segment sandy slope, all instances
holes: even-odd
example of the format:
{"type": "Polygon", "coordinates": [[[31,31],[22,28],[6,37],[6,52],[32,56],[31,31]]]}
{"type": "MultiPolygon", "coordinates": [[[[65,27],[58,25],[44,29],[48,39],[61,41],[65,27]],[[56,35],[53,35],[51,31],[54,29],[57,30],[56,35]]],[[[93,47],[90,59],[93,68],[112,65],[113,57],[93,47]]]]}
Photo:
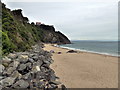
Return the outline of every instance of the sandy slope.
{"type": "Polygon", "coordinates": [[[67,88],[117,88],[118,86],[118,59],[117,57],[113,57],[104,55],[95,54],[83,52],[77,53],[65,53],[69,50],[56,47],[51,46],[50,44],[46,44],[44,49],[50,51],[50,50],[54,50],[56,52],[62,52],[62,54],[60,54],[54,53],[53,56],[54,62],[51,66],[55,71],[57,75],[58,76],[60,77],[60,81],[64,83],[65,84],[67,88]]]}

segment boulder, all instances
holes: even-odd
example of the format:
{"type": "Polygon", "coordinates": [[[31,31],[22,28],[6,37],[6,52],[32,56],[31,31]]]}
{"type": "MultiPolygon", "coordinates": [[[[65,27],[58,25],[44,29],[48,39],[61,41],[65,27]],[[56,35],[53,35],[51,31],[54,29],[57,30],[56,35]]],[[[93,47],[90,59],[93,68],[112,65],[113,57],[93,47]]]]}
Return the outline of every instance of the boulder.
{"type": "Polygon", "coordinates": [[[62,90],[67,90],[67,87],[66,89],[65,85],[62,84],[61,87],[62,90]]]}
{"type": "Polygon", "coordinates": [[[37,79],[42,80],[40,79],[45,79],[45,74],[47,73],[39,71],[35,73],[37,74],[36,75],[37,79]]]}
{"type": "Polygon", "coordinates": [[[30,77],[31,73],[30,72],[22,76],[22,79],[27,80],[31,80],[33,78],[30,77]]]}
{"type": "Polygon", "coordinates": [[[19,62],[15,60],[13,62],[9,64],[9,67],[14,67],[16,69],[20,63],[21,62],[19,62]]]}
{"type": "Polygon", "coordinates": [[[44,89],[45,85],[45,81],[41,81],[37,82],[37,85],[36,86],[40,89],[44,89]]]}
{"type": "Polygon", "coordinates": [[[2,90],[3,86],[1,84],[0,86],[0,90],[2,90]]]}
{"type": "Polygon", "coordinates": [[[26,63],[26,67],[29,69],[33,68],[32,67],[32,63],[31,62],[27,62],[29,63],[26,63]]]}
{"type": "Polygon", "coordinates": [[[26,63],[28,60],[28,55],[20,55],[19,54],[18,59],[21,63],[26,63]]]}
{"type": "Polygon", "coordinates": [[[47,60],[43,60],[43,63],[46,64],[50,65],[51,63],[51,62],[47,60]]]}
{"type": "Polygon", "coordinates": [[[20,80],[16,82],[13,86],[15,88],[28,88],[29,87],[29,83],[27,81],[23,80],[20,80]]]}
{"type": "Polygon", "coordinates": [[[4,87],[9,86],[13,84],[15,80],[16,79],[12,77],[8,77],[4,79],[3,78],[0,82],[0,86],[1,85],[4,87]]]}
{"type": "Polygon", "coordinates": [[[48,83],[58,85],[62,83],[58,81],[51,81],[48,83]]]}
{"type": "Polygon", "coordinates": [[[40,71],[40,67],[38,66],[33,66],[32,71],[32,72],[36,72],[40,71]]]}
{"type": "Polygon", "coordinates": [[[19,71],[22,71],[26,69],[26,64],[20,64],[20,66],[18,68],[19,71]]]}
{"type": "Polygon", "coordinates": [[[15,70],[17,69],[13,67],[9,67],[8,69],[7,67],[6,73],[7,75],[11,75],[12,74],[14,70],[15,70]]]}
{"type": "Polygon", "coordinates": [[[0,72],[3,76],[0,77],[0,86],[3,86],[3,88],[8,88],[12,89],[16,88],[21,89],[19,88],[32,89],[34,88],[39,89],[47,89],[49,87],[53,89],[56,89],[60,83],[61,82],[56,81],[57,78],[54,71],[50,68],[50,64],[54,61],[53,60],[51,57],[51,53],[47,51],[45,51],[41,48],[38,47],[40,46],[36,46],[34,50],[32,50],[29,52],[17,52],[13,54],[9,54],[7,58],[6,56],[4,59],[4,65],[0,64],[0,68],[1,72],[0,72]]]}
{"type": "Polygon", "coordinates": [[[2,63],[2,64],[6,69],[9,65],[9,63],[2,63]]]}
{"type": "Polygon", "coordinates": [[[43,55],[40,55],[39,58],[39,60],[45,60],[47,58],[43,55]]]}
{"type": "Polygon", "coordinates": [[[6,68],[1,64],[0,65],[0,73],[1,75],[4,70],[6,68]]]}
{"type": "Polygon", "coordinates": [[[5,77],[2,76],[0,76],[0,80],[1,80],[5,77]]]}
{"type": "Polygon", "coordinates": [[[5,57],[2,59],[2,63],[10,63],[12,61],[11,58],[5,57]]]}
{"type": "Polygon", "coordinates": [[[31,58],[29,58],[28,61],[32,63],[35,61],[31,58]]]}
{"type": "Polygon", "coordinates": [[[54,84],[50,84],[49,88],[53,89],[57,89],[58,87],[58,86],[54,84]]]}
{"type": "Polygon", "coordinates": [[[35,61],[39,60],[38,59],[38,55],[36,55],[31,58],[35,61]]]}
{"type": "Polygon", "coordinates": [[[14,71],[11,76],[12,77],[16,79],[16,78],[21,79],[22,75],[17,71],[14,71]]]}
{"type": "Polygon", "coordinates": [[[76,53],[78,52],[74,50],[71,50],[67,51],[67,53],[76,53]]]}
{"type": "Polygon", "coordinates": [[[42,60],[38,60],[36,63],[37,66],[41,66],[43,63],[43,61],[42,60]]]}
{"type": "Polygon", "coordinates": [[[12,53],[11,53],[7,56],[12,59],[16,59],[17,57],[17,55],[12,53]]]}

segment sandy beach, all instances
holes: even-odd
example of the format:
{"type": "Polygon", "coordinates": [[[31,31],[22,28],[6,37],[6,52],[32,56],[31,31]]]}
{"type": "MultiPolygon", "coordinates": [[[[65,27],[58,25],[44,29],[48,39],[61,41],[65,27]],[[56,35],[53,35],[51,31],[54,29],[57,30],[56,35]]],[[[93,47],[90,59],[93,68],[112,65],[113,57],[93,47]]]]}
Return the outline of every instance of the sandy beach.
{"type": "Polygon", "coordinates": [[[55,47],[50,44],[45,44],[45,48],[44,49],[48,51],[52,50],[56,51],[54,52],[52,57],[54,61],[54,62],[51,66],[55,71],[57,76],[60,77],[60,81],[65,84],[67,88],[117,88],[118,86],[118,58],[116,57],[109,56],[105,55],[95,54],[86,52],[74,53],[65,53],[70,50],[66,49],[60,48],[59,47],[55,47]],[[61,52],[61,54],[56,53],[58,52],[61,52]]]}

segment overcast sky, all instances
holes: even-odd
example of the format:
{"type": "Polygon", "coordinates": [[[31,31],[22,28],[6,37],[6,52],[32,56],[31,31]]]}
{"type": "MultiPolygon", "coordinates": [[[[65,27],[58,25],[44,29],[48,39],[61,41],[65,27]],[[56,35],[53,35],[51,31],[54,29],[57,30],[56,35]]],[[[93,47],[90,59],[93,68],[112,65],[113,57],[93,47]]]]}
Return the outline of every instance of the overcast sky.
{"type": "MultiPolygon", "coordinates": [[[[93,0],[93,2],[91,2],[87,0],[85,0],[85,2],[63,2],[5,2],[9,8],[13,9],[17,9],[19,8],[23,10],[23,14],[29,18],[30,22],[39,22],[39,21],[46,24],[53,25],[56,29],[57,32],[58,30],[65,34],[67,36],[72,40],[117,40],[118,38],[118,7],[117,2],[105,2],[105,0],[101,0],[103,2],[96,2],[93,0]]],[[[34,1],[36,0],[32,0],[34,1]]]]}

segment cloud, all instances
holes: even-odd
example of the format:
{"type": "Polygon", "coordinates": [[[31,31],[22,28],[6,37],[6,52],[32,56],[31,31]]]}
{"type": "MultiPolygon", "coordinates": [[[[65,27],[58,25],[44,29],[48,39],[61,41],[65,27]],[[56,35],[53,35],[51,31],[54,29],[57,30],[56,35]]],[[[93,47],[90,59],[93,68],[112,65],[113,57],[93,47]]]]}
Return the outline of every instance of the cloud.
{"type": "Polygon", "coordinates": [[[41,0],[3,0],[1,1],[8,2],[118,2],[120,0],[43,0],[45,1],[41,0]]]}
{"type": "MultiPolygon", "coordinates": [[[[30,21],[35,21],[33,22],[40,21],[47,24],[52,24],[55,26],[56,30],[60,30],[61,31],[71,39],[73,40],[74,39],[78,40],[79,39],[86,39],[103,40],[103,39],[110,40],[116,40],[118,36],[117,37],[118,31],[118,27],[117,25],[118,21],[117,2],[111,2],[114,0],[109,0],[109,2],[106,2],[107,0],[104,2],[90,2],[95,0],[86,1],[88,2],[58,2],[35,2],[32,3],[28,2],[7,2],[7,7],[12,8],[10,9],[21,8],[23,9],[23,14],[28,17],[29,17],[30,21]]],[[[101,1],[103,0],[99,0],[101,1]]]]}

